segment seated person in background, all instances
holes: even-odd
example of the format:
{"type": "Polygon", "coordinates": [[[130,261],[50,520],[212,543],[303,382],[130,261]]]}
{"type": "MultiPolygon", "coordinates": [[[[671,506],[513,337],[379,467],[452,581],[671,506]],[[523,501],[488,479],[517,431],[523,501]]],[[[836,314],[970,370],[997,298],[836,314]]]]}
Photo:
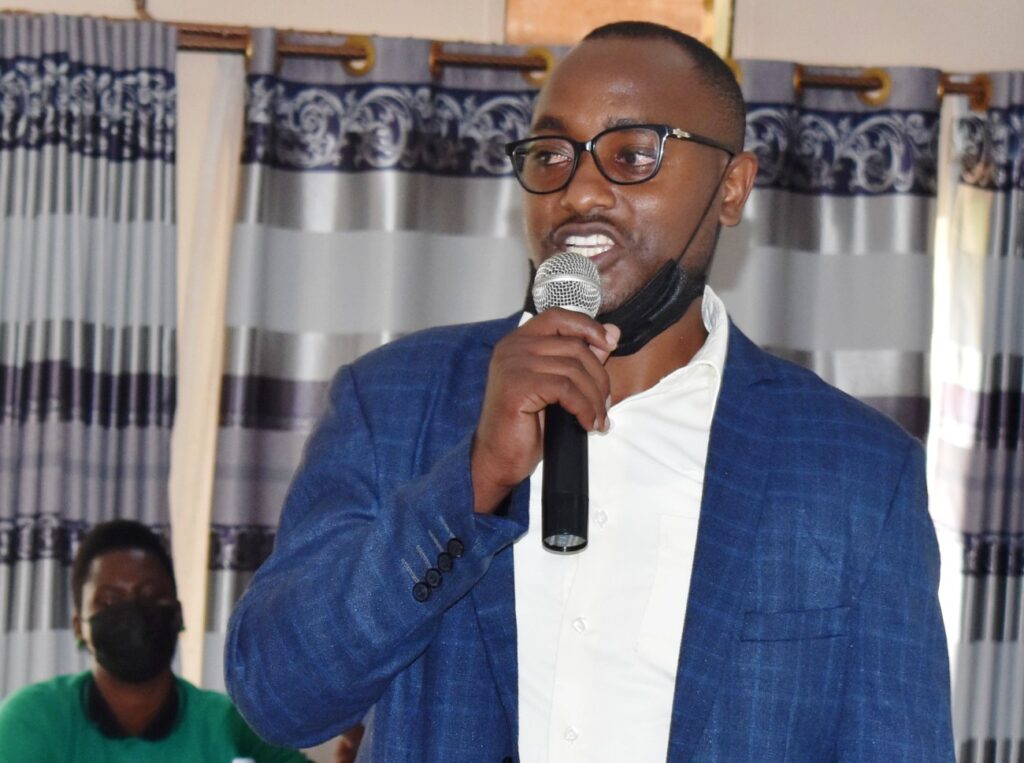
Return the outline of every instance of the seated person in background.
{"type": "Polygon", "coordinates": [[[170,667],[183,621],[171,559],[157,535],[142,524],[124,519],[96,525],[82,541],[72,567],[73,627],[80,644],[92,654],[92,670],[74,675],[66,675],[22,688],[0,704],[0,761],[7,763],[85,762],[97,763],[121,761],[219,763],[250,759],[256,763],[288,763],[308,760],[302,753],[264,743],[248,726],[225,695],[200,689],[173,674],[170,667]]]}

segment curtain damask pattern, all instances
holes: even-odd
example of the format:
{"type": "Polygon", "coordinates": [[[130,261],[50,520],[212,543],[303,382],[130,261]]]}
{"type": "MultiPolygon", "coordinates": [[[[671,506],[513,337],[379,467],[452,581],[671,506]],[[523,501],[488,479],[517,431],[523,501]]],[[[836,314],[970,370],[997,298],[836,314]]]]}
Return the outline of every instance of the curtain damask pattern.
{"type": "Polygon", "coordinates": [[[175,405],[175,211],[174,202],[175,120],[174,31],[155,25],[52,16],[0,16],[0,601],[0,696],[26,683],[85,665],[71,638],[67,568],[79,536],[95,522],[117,517],[136,518],[166,532],[169,437],[175,405]]]}
{"type": "MultiPolygon", "coordinates": [[[[882,107],[862,103],[854,93],[835,90],[795,92],[793,63],[742,61],[742,86],[748,105],[746,145],[759,156],[759,174],[740,227],[724,231],[711,280],[726,301],[733,319],[760,344],[817,372],[822,378],[892,417],[917,436],[924,437],[928,422],[928,360],[932,303],[930,248],[934,215],[939,107],[935,95],[939,72],[928,69],[890,69],[893,93],[882,107]]],[[[831,73],[850,73],[840,69],[819,69],[831,73]]]]}
{"type": "MultiPolygon", "coordinates": [[[[227,332],[211,538],[211,582],[204,675],[209,685],[220,686],[222,639],[230,609],[251,574],[271,550],[281,504],[307,435],[322,409],[329,381],[339,366],[398,336],[424,327],[502,316],[521,307],[528,279],[527,253],[520,236],[519,190],[502,151],[505,142],[526,135],[536,89],[515,72],[447,69],[438,81],[429,75],[429,41],[374,38],[377,64],[364,78],[349,74],[335,62],[288,59],[275,71],[274,34],[268,29],[257,34],[248,92],[239,213],[234,239],[228,303],[227,332]]],[[[514,47],[463,45],[461,50],[521,54],[514,47]]]]}

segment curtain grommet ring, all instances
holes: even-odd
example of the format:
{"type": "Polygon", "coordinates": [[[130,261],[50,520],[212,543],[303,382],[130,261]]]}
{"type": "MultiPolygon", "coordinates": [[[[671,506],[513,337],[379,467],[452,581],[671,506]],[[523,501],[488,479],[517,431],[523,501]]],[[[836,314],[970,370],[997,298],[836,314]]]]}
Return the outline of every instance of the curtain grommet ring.
{"type": "Polygon", "coordinates": [[[531,57],[538,57],[544,60],[545,65],[543,69],[528,69],[522,71],[522,77],[528,83],[537,87],[543,86],[549,76],[555,65],[555,59],[554,55],[550,49],[546,47],[533,47],[526,51],[526,56],[531,57]]]}
{"type": "Polygon", "coordinates": [[[364,54],[357,58],[345,58],[341,60],[341,65],[349,75],[357,77],[364,76],[370,72],[375,64],[376,58],[375,45],[370,37],[363,35],[351,35],[346,39],[345,46],[356,46],[362,48],[364,54]]]}
{"type": "Polygon", "coordinates": [[[874,67],[863,70],[862,76],[865,78],[875,78],[881,83],[879,88],[871,90],[857,90],[857,96],[862,103],[869,106],[881,106],[887,102],[891,95],[892,89],[892,82],[890,74],[885,69],[874,67]]]}

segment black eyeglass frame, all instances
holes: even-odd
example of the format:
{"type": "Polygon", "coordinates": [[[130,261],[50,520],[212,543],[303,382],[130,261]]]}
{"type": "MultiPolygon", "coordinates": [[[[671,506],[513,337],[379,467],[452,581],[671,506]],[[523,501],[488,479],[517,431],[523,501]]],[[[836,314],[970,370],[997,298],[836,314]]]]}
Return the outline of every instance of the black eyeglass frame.
{"type": "Polygon", "coordinates": [[[736,152],[721,142],[711,138],[679,128],[664,124],[626,124],[605,129],[586,141],[577,141],[565,135],[545,135],[533,136],[504,144],[505,152],[509,159],[518,182],[528,193],[540,195],[554,193],[565,189],[572,181],[577,171],[582,153],[589,152],[598,170],[605,179],[616,185],[633,185],[647,182],[654,178],[660,170],[667,138],[671,138],[703,145],[723,151],[729,155],[730,160],[736,156],[736,152]],[[660,137],[655,166],[650,175],[638,180],[621,181],[610,177],[603,167],[593,148],[597,141],[606,134],[635,129],[647,129],[653,131],[660,137]],[[521,176],[514,155],[518,148],[533,141],[552,139],[563,140],[573,147],[573,162],[564,183],[553,189],[540,191],[533,190],[526,186],[521,176]]]}

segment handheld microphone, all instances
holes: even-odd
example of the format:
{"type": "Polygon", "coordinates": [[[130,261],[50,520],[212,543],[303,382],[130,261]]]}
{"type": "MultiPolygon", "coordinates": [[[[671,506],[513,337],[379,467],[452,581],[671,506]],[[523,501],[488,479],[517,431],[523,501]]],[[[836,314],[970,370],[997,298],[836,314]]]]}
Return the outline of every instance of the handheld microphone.
{"type": "MultiPolygon", "coordinates": [[[[587,433],[574,417],[556,403],[545,408],[542,485],[542,542],[547,549],[564,553],[582,550],[587,544],[588,530],[588,462],[587,433]]],[[[533,298],[538,313],[554,306],[596,317],[601,305],[601,282],[596,266],[586,256],[564,252],[552,256],[538,267],[532,290],[533,298]]]]}

